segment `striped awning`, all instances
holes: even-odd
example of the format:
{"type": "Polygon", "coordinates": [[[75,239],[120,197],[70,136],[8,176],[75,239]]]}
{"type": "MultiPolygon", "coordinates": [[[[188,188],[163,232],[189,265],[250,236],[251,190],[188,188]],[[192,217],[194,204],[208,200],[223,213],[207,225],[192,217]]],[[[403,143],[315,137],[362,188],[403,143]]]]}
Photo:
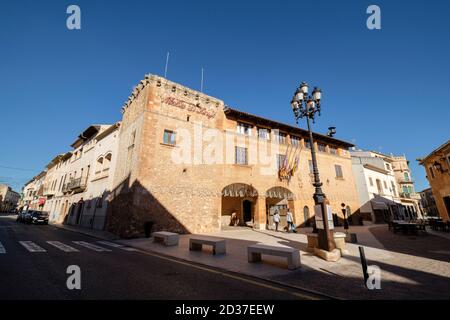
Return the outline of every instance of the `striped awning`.
{"type": "Polygon", "coordinates": [[[237,183],[226,186],[222,191],[222,196],[227,197],[257,197],[258,195],[257,190],[250,185],[249,185],[241,183],[237,183]]]}
{"type": "Polygon", "coordinates": [[[285,199],[290,200],[294,199],[294,194],[289,190],[285,188],[281,187],[273,187],[266,191],[266,197],[271,198],[285,199]]]}

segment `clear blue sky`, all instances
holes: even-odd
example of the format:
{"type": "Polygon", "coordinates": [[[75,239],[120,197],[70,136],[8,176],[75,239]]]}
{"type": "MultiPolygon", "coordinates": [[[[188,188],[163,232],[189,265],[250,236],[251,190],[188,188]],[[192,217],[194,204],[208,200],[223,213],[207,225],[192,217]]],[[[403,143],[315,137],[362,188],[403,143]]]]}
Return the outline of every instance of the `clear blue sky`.
{"type": "Polygon", "coordinates": [[[166,52],[170,51],[168,78],[199,90],[201,66],[205,68],[205,92],[222,99],[229,105],[252,113],[294,124],[289,103],[293,92],[300,81],[304,80],[323,89],[323,114],[315,126],[315,131],[324,132],[329,125],[337,126],[337,137],[357,144],[360,148],[405,155],[410,159],[417,191],[428,186],[423,168],[417,165],[416,158],[425,155],[450,138],[450,1],[244,1],[77,1],[0,1],[0,123],[1,127],[0,182],[10,183],[17,191],[30,178],[41,170],[55,154],[67,151],[77,135],[91,123],[111,123],[121,118],[120,109],[132,88],[147,73],[163,74],[166,52]],[[80,5],[82,14],[82,30],[70,32],[66,27],[66,7],[71,4],[80,5]],[[381,6],[382,29],[373,31],[366,29],[366,9],[371,3],[381,6]]]}

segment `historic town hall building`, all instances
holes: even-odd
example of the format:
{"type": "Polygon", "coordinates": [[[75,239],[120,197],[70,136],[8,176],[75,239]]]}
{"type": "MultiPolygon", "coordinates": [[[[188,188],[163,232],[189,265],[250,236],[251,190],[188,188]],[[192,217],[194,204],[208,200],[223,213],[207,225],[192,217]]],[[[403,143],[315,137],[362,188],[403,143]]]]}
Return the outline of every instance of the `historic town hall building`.
{"type": "Polygon", "coordinates": [[[279,210],[283,220],[288,207],[293,211],[296,225],[308,224],[314,214],[313,191],[309,148],[314,147],[318,152],[318,164],[324,191],[334,212],[342,218],[341,203],[345,204],[348,213],[353,214],[359,207],[358,197],[352,172],[352,164],[349,149],[353,145],[326,135],[314,134],[316,144],[311,147],[305,130],[243,112],[227,106],[221,100],[190,89],[158,76],[148,75],[140,82],[122,109],[123,117],[119,134],[113,182],[109,200],[106,227],[110,231],[124,237],[143,236],[145,225],[152,225],[152,230],[169,230],[179,232],[202,233],[214,231],[230,225],[247,225],[257,229],[271,227],[273,210],[279,210]]]}

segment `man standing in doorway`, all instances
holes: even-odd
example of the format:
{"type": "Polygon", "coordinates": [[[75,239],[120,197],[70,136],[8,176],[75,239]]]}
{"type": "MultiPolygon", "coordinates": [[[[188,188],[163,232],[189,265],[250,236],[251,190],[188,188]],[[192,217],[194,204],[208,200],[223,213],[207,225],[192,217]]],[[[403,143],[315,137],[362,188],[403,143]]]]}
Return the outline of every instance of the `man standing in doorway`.
{"type": "Polygon", "coordinates": [[[274,216],[273,215],[273,220],[275,224],[275,231],[278,231],[278,226],[280,221],[280,217],[279,212],[280,211],[276,210],[274,216]]]}

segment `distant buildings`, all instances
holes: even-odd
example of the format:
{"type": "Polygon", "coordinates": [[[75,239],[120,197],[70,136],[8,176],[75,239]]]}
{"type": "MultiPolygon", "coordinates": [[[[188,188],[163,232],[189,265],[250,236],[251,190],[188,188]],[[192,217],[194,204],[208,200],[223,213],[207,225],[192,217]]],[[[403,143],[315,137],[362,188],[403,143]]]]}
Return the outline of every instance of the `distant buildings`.
{"type": "Polygon", "coordinates": [[[23,201],[23,208],[45,211],[49,212],[51,222],[75,225],[96,229],[104,229],[109,195],[112,185],[113,171],[115,166],[118,132],[121,122],[111,125],[92,125],[87,128],[79,135],[71,146],[72,150],[54,157],[48,164],[45,170],[26,184],[23,189],[24,196],[23,201]]]}
{"type": "Polygon", "coordinates": [[[20,194],[12,190],[9,186],[4,184],[0,184],[0,212],[8,212],[14,209],[16,209],[17,204],[20,199],[20,194]]]}
{"type": "Polygon", "coordinates": [[[427,178],[431,187],[434,198],[440,217],[445,220],[450,220],[450,140],[449,140],[422,159],[418,159],[419,163],[425,168],[427,178]]]}
{"type": "Polygon", "coordinates": [[[402,156],[398,157],[385,155],[380,153],[371,151],[351,150],[353,170],[360,203],[360,213],[365,220],[370,220],[376,223],[381,223],[393,219],[412,219],[420,216],[419,197],[414,190],[414,185],[406,158],[402,156]]]}

